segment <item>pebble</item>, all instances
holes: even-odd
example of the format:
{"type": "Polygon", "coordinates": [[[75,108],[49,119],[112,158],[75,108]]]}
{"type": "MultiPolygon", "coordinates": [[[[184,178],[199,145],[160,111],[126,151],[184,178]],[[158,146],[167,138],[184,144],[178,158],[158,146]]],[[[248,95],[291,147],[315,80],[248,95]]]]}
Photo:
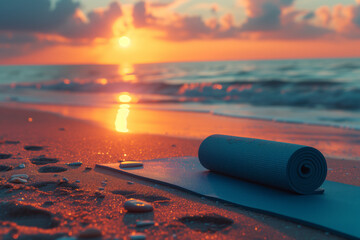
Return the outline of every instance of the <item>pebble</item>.
{"type": "Polygon", "coordinates": [[[27,180],[22,178],[16,177],[12,178],[8,181],[11,183],[22,184],[27,183],[27,180]]]}
{"type": "Polygon", "coordinates": [[[77,180],[74,182],[79,183],[80,183],[80,180],[77,180]]]}
{"type": "Polygon", "coordinates": [[[72,167],[77,166],[81,166],[82,164],[82,162],[74,162],[72,163],[66,163],[67,166],[74,166],[72,167]]]}
{"type": "Polygon", "coordinates": [[[134,184],[134,182],[129,181],[126,183],[130,185],[134,184]]]}
{"type": "Polygon", "coordinates": [[[137,213],[145,212],[149,212],[153,211],[153,206],[149,203],[141,200],[135,199],[128,199],[124,204],[124,208],[129,212],[139,212],[137,213]]]}
{"type": "Polygon", "coordinates": [[[142,167],[143,165],[143,163],[134,161],[125,161],[120,163],[120,168],[127,168],[142,167]]]}
{"type": "Polygon", "coordinates": [[[129,238],[132,240],[144,240],[146,239],[146,235],[141,233],[134,233],[130,235],[129,234],[129,238]]]}
{"type": "Polygon", "coordinates": [[[103,191],[105,189],[103,187],[99,187],[98,190],[103,191]]]}
{"type": "Polygon", "coordinates": [[[25,168],[25,164],[21,164],[17,167],[20,169],[21,169],[25,168]]]}
{"type": "Polygon", "coordinates": [[[14,174],[16,175],[12,175],[11,178],[18,178],[27,179],[30,177],[26,174],[14,174]]]}
{"type": "Polygon", "coordinates": [[[136,227],[140,227],[153,226],[155,224],[154,221],[148,220],[140,220],[136,222],[136,227]]]}
{"type": "Polygon", "coordinates": [[[64,176],[62,180],[67,183],[68,182],[70,181],[65,177],[64,176]]]}
{"type": "Polygon", "coordinates": [[[24,201],[24,198],[18,198],[20,199],[16,199],[19,201],[24,201]]]}
{"type": "Polygon", "coordinates": [[[89,228],[81,232],[80,233],[78,237],[81,238],[88,239],[93,238],[97,238],[102,236],[102,235],[101,231],[95,228],[89,228]]]}

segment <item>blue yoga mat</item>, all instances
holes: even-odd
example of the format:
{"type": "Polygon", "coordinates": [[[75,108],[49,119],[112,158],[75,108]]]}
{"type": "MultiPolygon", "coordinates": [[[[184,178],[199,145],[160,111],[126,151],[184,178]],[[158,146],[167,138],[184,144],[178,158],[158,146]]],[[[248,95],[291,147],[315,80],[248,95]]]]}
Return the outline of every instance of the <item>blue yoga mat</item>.
{"type": "Polygon", "coordinates": [[[285,191],[277,188],[272,188],[262,185],[210,171],[202,166],[197,157],[178,157],[174,158],[159,159],[144,161],[144,167],[128,169],[120,169],[119,163],[109,164],[100,164],[96,165],[96,169],[108,170],[119,173],[125,174],[188,191],[200,195],[236,204],[244,207],[282,217],[304,224],[315,227],[353,239],[360,239],[360,227],[359,223],[360,211],[360,187],[329,181],[325,181],[322,186],[325,190],[324,194],[299,195],[289,191],[285,191]]]}
{"type": "Polygon", "coordinates": [[[221,135],[213,135],[208,137],[201,143],[198,154],[200,162],[204,167],[212,171],[254,182],[294,192],[300,194],[313,194],[322,185],[325,180],[327,173],[327,165],[324,156],[316,149],[311,147],[299,145],[258,139],[221,135]]]}

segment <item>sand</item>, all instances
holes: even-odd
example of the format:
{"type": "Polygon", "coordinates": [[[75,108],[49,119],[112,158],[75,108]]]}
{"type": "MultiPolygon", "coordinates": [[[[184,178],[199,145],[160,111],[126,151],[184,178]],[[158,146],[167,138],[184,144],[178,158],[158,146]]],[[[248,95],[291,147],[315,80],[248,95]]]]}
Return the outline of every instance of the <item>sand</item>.
{"type": "MultiPolygon", "coordinates": [[[[0,172],[0,234],[3,239],[56,239],[63,235],[77,237],[87,229],[94,228],[93,237],[101,233],[100,239],[128,239],[129,234],[140,232],[146,234],[147,239],[341,239],[335,235],[278,218],[258,213],[234,206],[217,202],[166,187],[143,181],[126,176],[105,174],[94,169],[95,163],[111,163],[126,160],[137,160],[146,162],[147,159],[181,156],[196,156],[201,139],[184,138],[153,134],[129,133],[120,133],[90,122],[66,118],[49,113],[0,107],[0,154],[11,154],[8,158],[0,159],[0,165],[12,167],[10,171],[0,172]],[[155,211],[148,213],[128,213],[122,205],[129,197],[147,201],[153,204],[155,211]],[[11,175],[22,173],[29,175],[28,183],[16,184],[7,182],[11,175]],[[67,169],[63,172],[53,173],[39,173],[39,169],[47,165],[67,169]],[[31,159],[45,158],[59,160],[42,165],[32,164],[31,159]],[[136,220],[153,220],[155,225],[136,227],[136,220]],[[82,162],[82,166],[70,167],[65,163],[82,162]],[[16,169],[21,164],[25,164],[25,169],[16,169]],[[25,150],[25,146],[36,147],[25,150]]],[[[359,174],[360,162],[335,159],[328,159],[329,174],[327,179],[360,186],[359,174]]],[[[227,121],[235,121],[247,126],[247,130],[270,133],[274,131],[273,122],[233,119],[227,121]]],[[[353,136],[358,136],[358,131],[308,126],[310,131],[325,132],[335,138],[339,136],[338,132],[353,136]]],[[[176,113],[166,114],[160,115],[173,123],[178,121],[176,113]]],[[[199,122],[203,116],[199,113],[187,113],[186,118],[192,118],[199,122]]],[[[211,119],[211,126],[222,125],[220,116],[211,119]]],[[[286,136],[291,139],[298,135],[286,134],[285,131],[275,136],[286,136]]],[[[187,126],[188,131],[195,131],[197,124],[187,126]]],[[[294,130],[298,127],[285,123],[285,128],[294,130]]],[[[153,126],[149,120],[141,126],[153,126]]],[[[342,141],[334,141],[337,147],[342,145],[342,141]]],[[[279,129],[284,129],[284,124],[279,129]]]]}

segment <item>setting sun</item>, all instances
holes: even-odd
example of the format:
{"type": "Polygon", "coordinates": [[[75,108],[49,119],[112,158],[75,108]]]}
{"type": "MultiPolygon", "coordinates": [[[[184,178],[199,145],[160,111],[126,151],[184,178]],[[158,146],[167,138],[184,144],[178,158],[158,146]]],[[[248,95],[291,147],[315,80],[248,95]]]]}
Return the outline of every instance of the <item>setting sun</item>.
{"type": "Polygon", "coordinates": [[[118,42],[121,47],[126,48],[130,46],[131,42],[130,38],[126,36],[123,36],[119,38],[118,42]]]}
{"type": "Polygon", "coordinates": [[[121,103],[127,103],[131,102],[132,99],[130,95],[129,97],[129,95],[125,93],[125,94],[120,95],[118,98],[121,103]]]}

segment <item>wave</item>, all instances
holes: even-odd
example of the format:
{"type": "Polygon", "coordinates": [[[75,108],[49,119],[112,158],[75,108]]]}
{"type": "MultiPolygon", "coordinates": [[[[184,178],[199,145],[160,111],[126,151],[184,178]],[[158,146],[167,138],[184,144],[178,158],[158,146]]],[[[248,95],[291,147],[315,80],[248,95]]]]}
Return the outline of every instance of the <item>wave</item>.
{"type": "MultiPolygon", "coordinates": [[[[151,94],[172,96],[171,102],[202,102],[209,103],[213,102],[220,103],[242,103],[263,106],[298,106],[312,108],[355,110],[360,110],[360,88],[355,85],[351,85],[341,82],[311,79],[304,81],[291,82],[287,80],[272,79],[268,79],[260,81],[254,81],[250,80],[246,80],[223,82],[174,83],[158,82],[138,82],[134,83],[128,82],[110,82],[110,83],[98,81],[86,82],[58,81],[38,83],[24,83],[1,86],[2,89],[10,88],[14,90],[23,89],[36,89],[42,91],[58,91],[75,92],[102,93],[106,92],[113,93],[127,92],[137,94],[151,94]]],[[[144,102],[154,102],[148,99],[144,102]]],[[[155,100],[159,103],[163,100],[155,100]]]]}

